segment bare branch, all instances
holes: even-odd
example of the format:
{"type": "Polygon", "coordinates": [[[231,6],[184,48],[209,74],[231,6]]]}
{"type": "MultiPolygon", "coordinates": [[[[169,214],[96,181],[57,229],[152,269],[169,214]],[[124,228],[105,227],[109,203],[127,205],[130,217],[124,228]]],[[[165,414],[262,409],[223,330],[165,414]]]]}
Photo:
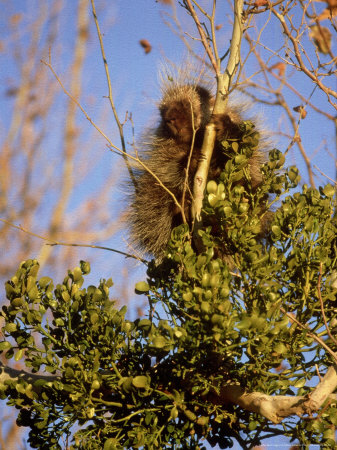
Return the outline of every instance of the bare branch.
{"type": "Polygon", "coordinates": [[[76,98],[71,95],[71,94],[65,87],[53,68],[51,62],[50,57],[48,62],[42,60],[40,61],[49,68],[60,85],[65,94],[76,104],[85,116],[90,123],[103,137],[108,143],[108,147],[111,151],[115,151],[119,154],[125,156],[141,165],[144,169],[150,173],[163,189],[167,191],[174,201],[177,207],[181,210],[181,206],[174,194],[167,188],[155,174],[155,173],[150,170],[142,160],[127,153],[112,143],[112,142],[96,123],[94,122],[76,98]]]}
{"type": "Polygon", "coordinates": [[[47,245],[52,246],[56,246],[58,245],[63,246],[80,247],[89,248],[93,248],[111,251],[125,256],[128,258],[132,258],[140,261],[145,264],[149,262],[140,257],[107,247],[88,244],[69,243],[58,241],[52,238],[45,237],[32,232],[14,224],[4,219],[0,218],[1,222],[5,223],[11,227],[19,230],[27,234],[38,238],[42,240],[47,241],[47,245]]]}
{"type": "Polygon", "coordinates": [[[199,19],[192,5],[190,0],[184,0],[187,6],[187,8],[191,15],[198,29],[203,45],[208,56],[210,60],[214,70],[217,76],[220,75],[220,68],[218,62],[215,58],[206,36],[203,28],[200,23],[199,19]]]}
{"type": "Polygon", "coordinates": [[[98,21],[95,6],[95,1],[91,0],[92,10],[96,27],[99,40],[100,44],[100,47],[104,65],[108,87],[109,92],[108,97],[114,116],[116,123],[118,127],[123,151],[123,157],[125,162],[131,179],[135,187],[136,180],[135,180],[131,166],[127,157],[126,147],[125,143],[123,125],[125,124],[120,122],[115,106],[113,99],[111,83],[108,65],[105,53],[103,41],[98,21]]]}
{"type": "Polygon", "coordinates": [[[310,330],[311,329],[307,326],[298,321],[294,316],[287,312],[286,311],[282,306],[279,311],[281,311],[289,318],[292,323],[295,323],[303,329],[306,330],[307,334],[323,347],[332,357],[335,362],[336,364],[337,362],[337,355],[323,340],[310,330]]]}
{"type": "Polygon", "coordinates": [[[325,92],[328,98],[329,103],[336,108],[336,104],[331,101],[330,96],[337,98],[337,91],[334,90],[324,85],[317,74],[313,74],[307,67],[303,61],[301,54],[301,50],[299,47],[299,40],[292,35],[291,31],[290,31],[283,15],[279,14],[275,9],[272,9],[273,14],[278,18],[283,28],[283,30],[286,35],[292,43],[294,51],[294,53],[299,65],[299,68],[324,92],[325,92]]]}

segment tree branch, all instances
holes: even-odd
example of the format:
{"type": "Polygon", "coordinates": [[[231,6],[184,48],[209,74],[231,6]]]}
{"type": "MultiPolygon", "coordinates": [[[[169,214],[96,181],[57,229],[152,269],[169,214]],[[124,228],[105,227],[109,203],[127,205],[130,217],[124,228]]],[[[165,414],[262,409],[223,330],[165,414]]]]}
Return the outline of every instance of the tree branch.
{"type": "Polygon", "coordinates": [[[336,366],[330,366],[325,375],[312,392],[307,396],[285,396],[279,395],[273,396],[258,392],[247,393],[240,385],[227,385],[221,388],[220,394],[215,394],[214,401],[219,404],[230,403],[238,405],[245,410],[257,413],[261,415],[276,424],[280,423],[283,419],[292,415],[302,416],[306,414],[310,415],[318,410],[328,398],[333,393],[337,387],[337,375],[336,366]]]}
{"type": "Polygon", "coordinates": [[[322,83],[317,75],[312,73],[307,67],[303,61],[301,54],[302,53],[299,46],[298,38],[294,37],[288,27],[285,20],[284,16],[280,14],[274,9],[272,9],[273,14],[278,18],[281,23],[283,30],[285,34],[290,40],[293,46],[295,56],[298,62],[299,67],[303,73],[304,73],[327,95],[329,103],[336,108],[335,104],[331,101],[330,96],[337,98],[337,91],[334,90],[326,86],[322,83]]]}
{"type": "MultiPolygon", "coordinates": [[[[228,384],[222,387],[219,394],[214,392],[209,396],[209,400],[215,404],[222,404],[231,403],[239,406],[245,410],[257,413],[276,424],[280,423],[283,419],[292,415],[302,416],[309,415],[316,412],[331,395],[337,387],[337,375],[336,366],[331,366],[311,394],[307,396],[287,396],[279,395],[273,396],[258,392],[247,392],[240,386],[236,384],[228,384]]],[[[20,378],[32,385],[32,390],[38,394],[42,393],[43,387],[40,383],[35,383],[39,381],[52,382],[61,378],[56,375],[50,375],[32,374],[24,371],[6,367],[0,361],[0,384],[4,385],[7,381],[18,382],[20,378]]],[[[103,386],[102,388],[106,395],[106,390],[103,386]]]]}
{"type": "Polygon", "coordinates": [[[147,171],[158,183],[172,198],[175,204],[180,210],[182,209],[181,205],[174,194],[164,185],[156,174],[150,170],[144,162],[137,156],[133,156],[127,153],[113,144],[109,138],[91,118],[76,98],[72,96],[70,92],[66,89],[61,80],[56,73],[52,65],[51,60],[51,56],[49,53],[49,60],[48,62],[41,60],[42,63],[49,68],[56,79],[60,85],[65,94],[75,103],[82,112],[86,118],[95,129],[100,133],[103,138],[107,141],[109,150],[114,151],[119,154],[128,158],[137,163],[147,171]]]}
{"type": "Polygon", "coordinates": [[[0,384],[5,385],[7,381],[17,382],[21,379],[28,383],[32,385],[32,391],[36,392],[37,394],[41,393],[44,388],[44,386],[39,383],[35,384],[38,381],[52,382],[56,380],[60,380],[60,377],[57,375],[51,375],[37,374],[29,373],[23,370],[20,370],[4,366],[0,360],[0,384]]]}
{"type": "Polygon", "coordinates": [[[220,74],[220,69],[218,61],[216,61],[213,53],[206,36],[204,30],[194,9],[192,5],[190,0],[185,0],[185,2],[187,6],[187,8],[191,15],[198,29],[199,34],[204,47],[207,54],[210,60],[214,70],[217,76],[221,75],[220,74]]]}
{"type": "MultiPolygon", "coordinates": [[[[213,114],[219,114],[225,111],[228,91],[239,65],[240,59],[241,40],[243,31],[242,21],[243,11],[243,0],[235,0],[234,21],[233,32],[232,36],[229,59],[225,70],[223,74],[217,74],[217,93],[214,107],[213,114]]],[[[216,136],[215,125],[211,122],[206,126],[203,144],[201,151],[200,162],[194,180],[192,210],[192,217],[196,219],[198,224],[200,217],[209,168],[216,136]]],[[[198,225],[195,230],[197,231],[198,225]]]]}
{"type": "Polygon", "coordinates": [[[114,115],[115,121],[117,125],[119,131],[123,153],[122,155],[124,159],[126,165],[131,179],[135,187],[136,185],[136,181],[130,164],[127,155],[124,134],[123,126],[124,124],[120,122],[115,106],[113,99],[111,83],[108,65],[105,53],[103,41],[97,17],[94,0],[91,0],[92,10],[99,40],[101,52],[105,70],[108,87],[108,98],[114,115]]]}
{"type": "Polygon", "coordinates": [[[58,246],[56,245],[65,246],[80,247],[93,248],[111,251],[125,256],[129,258],[136,259],[146,264],[149,262],[134,255],[123,252],[119,250],[114,249],[107,247],[89,244],[69,243],[58,241],[52,238],[45,237],[32,232],[26,229],[21,226],[16,225],[4,219],[0,218],[0,221],[8,225],[13,228],[17,229],[27,234],[38,238],[42,240],[47,241],[46,245],[53,246],[58,246]]]}

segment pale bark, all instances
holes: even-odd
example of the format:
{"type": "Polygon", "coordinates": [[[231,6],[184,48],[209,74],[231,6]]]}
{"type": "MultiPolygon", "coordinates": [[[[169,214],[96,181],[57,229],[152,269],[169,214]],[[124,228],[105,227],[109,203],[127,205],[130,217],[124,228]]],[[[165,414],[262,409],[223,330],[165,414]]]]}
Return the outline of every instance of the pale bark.
{"type": "Polygon", "coordinates": [[[310,415],[318,410],[337,388],[337,375],[336,366],[331,366],[327,371],[325,375],[312,392],[307,396],[286,396],[278,395],[274,396],[265,394],[260,392],[246,392],[240,385],[229,385],[225,386],[220,390],[220,394],[215,397],[215,401],[220,404],[231,403],[238,405],[243,409],[260,414],[269,420],[276,424],[281,422],[285,418],[294,415],[301,416],[306,415],[310,415]]]}
{"type": "MultiPolygon", "coordinates": [[[[219,71],[217,77],[217,93],[214,107],[213,114],[219,114],[223,113],[226,107],[228,91],[239,66],[241,42],[243,31],[243,0],[235,0],[234,21],[233,32],[231,42],[229,58],[226,69],[222,75],[219,71]]],[[[200,217],[210,164],[216,137],[216,133],[214,125],[211,121],[206,127],[203,144],[201,151],[201,156],[197,171],[194,178],[192,212],[192,217],[196,219],[196,223],[200,222],[200,217]]],[[[220,61],[216,61],[219,69],[220,61]]]]}
{"type": "MultiPolygon", "coordinates": [[[[311,415],[319,410],[324,403],[333,393],[337,387],[337,366],[330,366],[325,375],[309,395],[305,396],[299,396],[267,395],[261,392],[246,392],[240,385],[234,384],[229,384],[221,388],[219,394],[213,394],[209,399],[212,403],[225,405],[229,403],[240,406],[242,409],[257,413],[276,424],[280,423],[284,419],[289,416],[296,415],[300,417],[304,415],[311,415]]],[[[61,378],[57,375],[50,375],[32,374],[24,371],[6,367],[0,362],[0,384],[5,384],[6,381],[12,381],[16,382],[22,379],[32,385],[32,390],[38,394],[45,388],[38,383],[34,382],[42,380],[48,382],[52,382],[61,378]]]]}

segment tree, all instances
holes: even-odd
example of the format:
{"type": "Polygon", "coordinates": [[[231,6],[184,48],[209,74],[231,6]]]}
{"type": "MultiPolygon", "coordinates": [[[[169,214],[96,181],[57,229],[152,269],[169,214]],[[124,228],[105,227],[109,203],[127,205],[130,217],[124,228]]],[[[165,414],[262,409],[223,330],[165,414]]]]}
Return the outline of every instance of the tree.
{"type": "MultiPolygon", "coordinates": [[[[299,188],[299,171],[294,166],[283,170],[284,155],[276,149],[270,152],[268,163],[263,166],[264,184],[246,203],[244,186],[234,184],[244,176],[248,159],[259,138],[252,123],[244,122],[243,139],[222,144],[232,156],[219,179],[207,183],[207,162],[212,150],[213,123],[209,123],[209,137],[204,148],[206,167],[196,174],[204,181],[197,199],[203,198],[203,203],[194,203],[193,212],[204,219],[197,232],[205,250],[196,253],[187,224],[174,229],[164,262],[157,266],[153,260],[147,267],[147,281],[137,283],[136,292],[148,296],[148,318],[132,320],[125,319],[126,309],[118,307],[108,298],[112,280],[101,280],[98,286],[83,287],[84,277],[91,270],[86,262],[68,272],[63,282],[55,287],[50,277],[38,277],[39,263],[35,260],[26,260],[6,285],[7,304],[3,307],[4,335],[0,348],[7,358],[19,360],[25,355],[24,365],[33,373],[3,367],[0,382],[1,395],[21,411],[17,422],[30,427],[29,443],[36,448],[59,448],[62,444],[76,448],[201,448],[206,442],[225,448],[231,446],[233,437],[244,448],[250,448],[271,436],[285,435],[302,444],[318,443],[333,447],[336,421],[336,398],[333,394],[337,385],[335,337],[336,254],[335,188],[330,183],[319,189],[304,184],[299,188]],[[261,201],[267,194],[271,199],[269,206],[277,205],[268,234],[262,242],[260,238],[261,201]],[[223,234],[229,238],[236,270],[232,271],[224,261],[216,256],[223,234]]],[[[247,7],[243,16],[241,2],[235,2],[233,34],[226,70],[220,70],[221,58],[217,54],[214,31],[214,14],[207,15],[198,3],[187,0],[182,3],[195,22],[219,83],[215,109],[221,110],[224,100],[223,92],[242,86],[235,82],[235,71],[243,68],[240,46],[243,18],[247,21],[260,12],[273,14],[280,22],[293,50],[282,61],[297,67],[319,87],[332,105],[336,95],[320,72],[305,66],[297,43],[308,11],[307,5],[300,5],[303,12],[297,28],[292,17],[292,4],[278,1],[274,5],[260,2],[247,7]],[[207,28],[198,17],[197,11],[209,19],[212,32],[207,36],[207,28]]],[[[319,59],[323,48],[329,56],[331,48],[319,22],[324,19],[316,13],[313,39],[320,70],[325,70],[325,79],[334,74],[332,60],[324,65],[319,59]]],[[[271,73],[256,51],[254,42],[246,31],[249,53],[255,54],[265,76],[271,73]]],[[[292,144],[300,145],[297,123],[292,144]]],[[[279,89],[273,92],[285,108],[279,89]]],[[[329,4],[330,20],[333,25],[333,7],[329,4]]],[[[313,178],[312,167],[308,164],[309,179],[313,178]]]]}
{"type": "MultiPolygon", "coordinates": [[[[66,246],[52,247],[44,242],[89,243],[107,240],[119,229],[118,220],[109,213],[111,202],[108,196],[116,181],[116,165],[111,165],[111,170],[107,171],[104,185],[96,184],[92,192],[85,196],[79,195],[97,174],[102,157],[97,150],[102,143],[97,136],[93,139],[91,130],[84,126],[77,107],[72,99],[64,95],[58,82],[41,62],[50,58],[61,73],[67,73],[67,83],[73,97],[79,100],[83,97],[83,84],[86,88],[86,58],[89,37],[93,26],[89,20],[90,16],[89,0],[81,0],[68,7],[56,1],[49,2],[48,6],[42,1],[37,0],[30,11],[22,4],[6,8],[5,38],[1,40],[2,54],[2,64],[7,70],[1,76],[5,97],[1,114],[1,124],[2,128],[0,176],[1,180],[1,226],[2,251],[11,257],[2,260],[0,264],[0,278],[5,281],[15,269],[18,261],[24,259],[26,254],[37,255],[41,265],[48,267],[62,266],[72,260],[74,264],[79,258],[76,247],[66,246]],[[73,18],[72,38],[65,40],[67,25],[64,18],[67,14],[73,18]],[[40,236],[34,239],[32,235],[13,228],[11,223],[40,236]],[[96,196],[101,199],[96,205],[96,196]],[[41,241],[41,235],[47,239],[41,241]]],[[[85,93],[85,99],[88,103],[92,94],[88,89],[85,93]]]]}
{"type": "MultiPolygon", "coordinates": [[[[66,3],[35,0],[31,3],[16,1],[4,5],[1,22],[0,51],[1,106],[0,117],[0,233],[1,243],[0,286],[14,273],[19,262],[30,256],[38,257],[42,270],[62,274],[69,264],[76,264],[79,258],[79,247],[68,245],[45,245],[57,243],[100,244],[110,248],[109,240],[120,228],[120,214],[110,195],[117,183],[118,164],[108,164],[111,160],[105,149],[105,144],[83,120],[74,102],[62,93],[60,85],[47,68],[41,62],[41,58],[47,62],[50,54],[54,65],[62,76],[66,75],[66,83],[74,97],[95,108],[95,114],[105,117],[100,122],[102,128],[109,119],[99,100],[100,90],[96,83],[93,93],[88,83],[88,60],[91,54],[90,45],[90,36],[94,27],[88,0],[66,3]]],[[[1,414],[0,447],[21,447],[19,432],[12,417],[15,411],[9,412],[2,401],[1,414]]],[[[99,251],[90,257],[92,264],[98,264],[104,252],[99,251]]],[[[85,251],[82,246],[81,257],[86,258],[85,251]]],[[[5,299],[1,295],[1,305],[5,299]]]]}

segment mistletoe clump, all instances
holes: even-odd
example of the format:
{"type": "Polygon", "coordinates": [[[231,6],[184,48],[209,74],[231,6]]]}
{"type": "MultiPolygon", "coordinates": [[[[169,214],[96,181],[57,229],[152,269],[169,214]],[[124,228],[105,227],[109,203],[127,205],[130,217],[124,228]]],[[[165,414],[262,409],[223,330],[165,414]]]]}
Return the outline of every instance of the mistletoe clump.
{"type": "Polygon", "coordinates": [[[197,232],[203,247],[198,252],[186,224],[173,230],[165,258],[159,266],[153,261],[148,265],[147,280],[136,283],[136,293],[148,297],[148,316],[131,321],[126,318],[126,307],[119,308],[109,295],[112,280],[101,280],[97,286],[84,287],[84,279],[91,269],[86,261],[69,271],[62,283],[55,285],[51,277],[38,277],[39,265],[36,260],[25,260],[5,287],[8,303],[2,307],[3,333],[0,349],[6,360],[22,361],[24,367],[22,371],[3,366],[0,381],[1,398],[19,410],[18,424],[29,427],[29,443],[34,448],[70,449],[177,448],[203,449],[206,443],[223,448],[231,447],[235,438],[244,449],[260,444],[264,438],[283,434],[305,445],[315,443],[332,445],[333,427],[337,425],[335,400],[330,396],[337,385],[333,364],[337,345],[330,332],[336,325],[336,228],[334,216],[334,189],[329,184],[318,191],[304,186],[290,195],[289,190],[296,187],[299,177],[296,168],[281,171],[283,157],[279,151],[273,150],[263,168],[264,184],[250,194],[246,168],[252,146],[256,145],[256,136],[248,124],[247,139],[237,146],[235,142],[224,144],[224,150],[233,154],[219,179],[209,181],[203,209],[203,227],[197,232]],[[267,213],[269,231],[261,236],[261,221],[267,213]],[[322,403],[313,402],[319,392],[322,403]],[[225,235],[226,250],[231,262],[223,252],[225,235]],[[325,375],[324,388],[318,374],[325,375]]]}

